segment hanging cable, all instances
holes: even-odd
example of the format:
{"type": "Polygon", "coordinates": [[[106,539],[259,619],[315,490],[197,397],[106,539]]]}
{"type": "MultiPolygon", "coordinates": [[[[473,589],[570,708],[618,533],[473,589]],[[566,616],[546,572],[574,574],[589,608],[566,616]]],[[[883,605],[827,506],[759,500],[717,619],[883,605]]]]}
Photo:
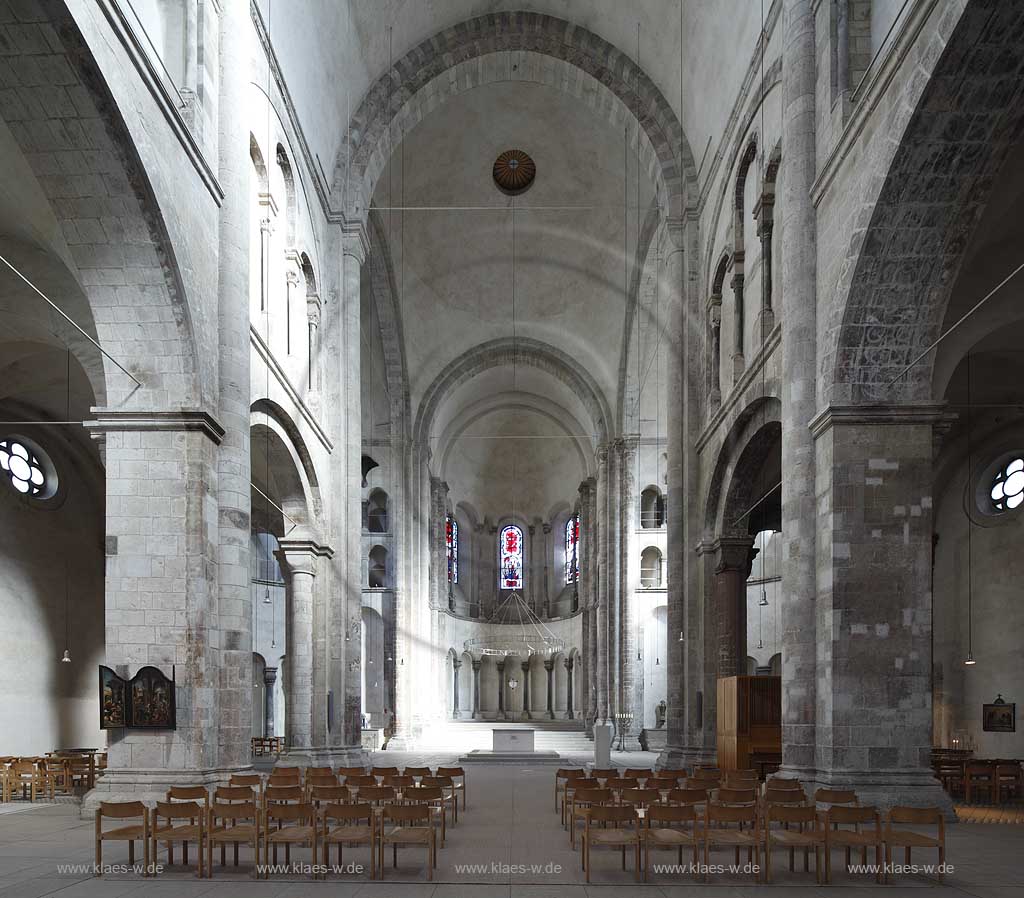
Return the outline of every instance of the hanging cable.
{"type": "Polygon", "coordinates": [[[971,486],[973,461],[972,452],[972,352],[967,354],[967,455],[966,484],[967,540],[968,556],[967,560],[968,586],[968,653],[964,663],[968,666],[972,666],[976,664],[973,652],[973,521],[972,507],[973,502],[971,486]]]}

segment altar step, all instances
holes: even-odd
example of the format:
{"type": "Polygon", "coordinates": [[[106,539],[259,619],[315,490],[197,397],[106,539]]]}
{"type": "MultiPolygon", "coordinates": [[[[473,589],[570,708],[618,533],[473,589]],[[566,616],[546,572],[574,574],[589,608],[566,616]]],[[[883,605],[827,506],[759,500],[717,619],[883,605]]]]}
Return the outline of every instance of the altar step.
{"type": "Polygon", "coordinates": [[[485,720],[447,721],[424,733],[419,742],[419,747],[425,749],[472,751],[483,751],[492,749],[492,729],[529,729],[535,730],[535,750],[540,751],[552,751],[560,753],[591,753],[594,745],[584,732],[582,721],[540,719],[528,721],[493,721],[485,720]]]}

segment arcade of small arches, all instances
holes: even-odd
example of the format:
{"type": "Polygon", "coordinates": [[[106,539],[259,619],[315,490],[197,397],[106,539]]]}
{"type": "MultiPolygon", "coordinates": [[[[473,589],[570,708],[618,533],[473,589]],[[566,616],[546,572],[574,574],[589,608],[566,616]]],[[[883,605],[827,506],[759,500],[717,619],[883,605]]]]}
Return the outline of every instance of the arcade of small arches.
{"type": "MultiPolygon", "coordinates": [[[[693,67],[659,37],[637,61],[624,44],[629,4],[540,3],[528,14],[501,3],[481,18],[464,2],[430,4],[394,33],[393,60],[358,35],[385,33],[376,3],[299,37],[280,10],[200,0],[207,29],[171,29],[152,11],[153,52],[187,60],[180,69],[124,54],[112,21],[68,4],[23,3],[32,27],[60,35],[38,77],[70,79],[76,99],[61,104],[0,102],[0,253],[23,278],[0,279],[0,508],[5,536],[0,554],[0,672],[9,692],[6,755],[37,755],[70,744],[106,745],[110,759],[96,796],[158,793],[170,783],[249,766],[252,738],[280,735],[296,764],[364,762],[368,749],[413,750],[466,721],[552,721],[583,734],[616,720],[624,749],[657,751],[662,765],[698,765],[716,757],[717,682],[735,676],[781,678],[779,766],[811,784],[857,786],[866,800],[950,806],[930,767],[931,750],[969,743],[981,756],[1021,757],[1022,736],[983,729],[982,705],[1024,684],[1017,545],[1024,522],[1023,318],[1007,292],[971,310],[1012,269],[1024,183],[1022,9],[1015,3],[914,4],[912,24],[877,0],[861,43],[839,44],[832,3],[776,0],[764,18],[735,15],[737,57],[714,63],[695,43],[693,67]],[[177,723],[163,732],[98,728],[96,666],[130,676],[147,664],[177,677],[177,723]],[[510,632],[513,597],[559,642],[557,652],[482,654],[470,646],[510,632]],[[536,162],[536,179],[513,199],[492,183],[495,158],[520,147],[536,162]],[[62,147],[59,130],[78,135],[88,153],[62,147]]],[[[681,40],[710,43],[727,12],[693,9],[681,40]]]]}

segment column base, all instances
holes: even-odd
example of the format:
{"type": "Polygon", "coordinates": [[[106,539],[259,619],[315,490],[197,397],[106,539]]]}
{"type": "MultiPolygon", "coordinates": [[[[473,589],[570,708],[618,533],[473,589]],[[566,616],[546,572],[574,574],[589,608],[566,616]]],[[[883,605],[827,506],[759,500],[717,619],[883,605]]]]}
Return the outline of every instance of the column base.
{"type": "Polygon", "coordinates": [[[929,807],[940,807],[947,822],[956,822],[956,816],[952,800],[929,768],[904,768],[869,770],[847,769],[824,770],[783,765],[776,776],[800,779],[809,797],[819,788],[854,790],[861,805],[878,807],[883,814],[892,806],[929,807]]]}
{"type": "Polygon", "coordinates": [[[369,753],[360,746],[319,746],[302,749],[289,749],[279,757],[278,763],[287,766],[329,766],[333,767],[342,766],[350,767],[371,765],[371,759],[369,753]]]}
{"type": "Polygon", "coordinates": [[[86,793],[81,803],[80,814],[83,819],[92,818],[100,802],[142,801],[151,806],[158,801],[165,801],[167,790],[173,786],[203,786],[210,789],[220,785],[226,785],[233,774],[255,772],[251,764],[220,768],[174,770],[170,769],[108,769],[99,776],[93,789],[86,793]]]}
{"type": "Polygon", "coordinates": [[[676,769],[683,768],[692,769],[702,764],[713,764],[716,759],[716,751],[700,746],[695,747],[670,743],[662,750],[656,763],[657,769],[676,769]]]}

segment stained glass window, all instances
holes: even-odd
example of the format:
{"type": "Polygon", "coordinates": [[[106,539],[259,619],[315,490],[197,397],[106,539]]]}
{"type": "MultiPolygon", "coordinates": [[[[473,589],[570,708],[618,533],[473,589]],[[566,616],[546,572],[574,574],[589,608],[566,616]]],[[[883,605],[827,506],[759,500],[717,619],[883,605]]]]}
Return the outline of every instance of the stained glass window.
{"type": "Polygon", "coordinates": [[[458,583],[458,525],[456,520],[449,515],[446,519],[446,552],[448,579],[450,583],[458,583]]]}
{"type": "Polygon", "coordinates": [[[523,536],[522,531],[517,525],[508,525],[501,530],[499,543],[500,561],[500,570],[499,589],[522,589],[523,581],[523,536]]]}
{"type": "Polygon", "coordinates": [[[13,487],[21,493],[44,498],[48,487],[46,475],[42,461],[32,449],[17,439],[7,439],[0,442],[0,466],[7,475],[13,487]]]}
{"type": "Polygon", "coordinates": [[[1024,501],[1024,458],[1014,457],[996,473],[991,489],[990,494],[995,510],[1004,511],[1016,508],[1024,501]]]}
{"type": "Polygon", "coordinates": [[[567,521],[565,531],[565,581],[567,585],[579,581],[579,532],[580,524],[578,516],[573,516],[567,521]]]}

